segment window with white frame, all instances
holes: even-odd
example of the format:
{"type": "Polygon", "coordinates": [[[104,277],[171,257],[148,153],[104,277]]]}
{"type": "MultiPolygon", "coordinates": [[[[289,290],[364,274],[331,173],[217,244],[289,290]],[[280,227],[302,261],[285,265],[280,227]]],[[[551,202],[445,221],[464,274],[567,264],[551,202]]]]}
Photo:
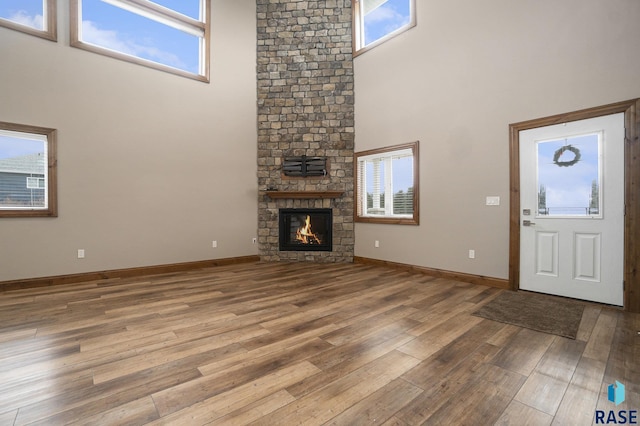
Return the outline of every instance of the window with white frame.
{"type": "Polygon", "coordinates": [[[356,197],[357,203],[355,220],[359,222],[404,224],[419,225],[418,150],[418,142],[355,153],[356,181],[356,197]]]}
{"type": "Polygon", "coordinates": [[[28,189],[44,189],[45,187],[45,178],[43,177],[27,177],[26,180],[26,185],[28,189]]]}
{"type": "Polygon", "coordinates": [[[71,0],[71,45],[80,48],[112,57],[198,80],[209,82],[210,0],[71,0]]]}
{"type": "Polygon", "coordinates": [[[0,26],[8,28],[54,41],[57,40],[56,0],[2,0],[0,3],[0,26]]]}
{"type": "Polygon", "coordinates": [[[352,0],[353,22],[353,32],[354,54],[356,55],[365,51],[415,26],[416,20],[415,0],[352,0]]]}

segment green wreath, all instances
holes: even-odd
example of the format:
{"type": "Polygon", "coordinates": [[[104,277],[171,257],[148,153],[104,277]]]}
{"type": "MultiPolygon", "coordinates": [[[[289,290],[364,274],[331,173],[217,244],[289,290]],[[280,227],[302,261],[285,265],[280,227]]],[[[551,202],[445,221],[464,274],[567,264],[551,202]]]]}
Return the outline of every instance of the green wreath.
{"type": "Polygon", "coordinates": [[[570,145],[566,145],[555,151],[553,159],[553,163],[560,167],[567,167],[572,166],[579,162],[580,158],[581,158],[581,154],[579,149],[570,145]],[[559,161],[560,158],[565,151],[569,151],[574,154],[574,158],[570,161],[559,161]]]}

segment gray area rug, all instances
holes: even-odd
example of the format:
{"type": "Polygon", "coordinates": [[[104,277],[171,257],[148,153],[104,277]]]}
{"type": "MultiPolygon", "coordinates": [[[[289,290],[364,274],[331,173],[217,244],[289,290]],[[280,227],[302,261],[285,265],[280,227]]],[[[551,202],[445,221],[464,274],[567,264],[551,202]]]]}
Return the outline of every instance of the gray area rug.
{"type": "Polygon", "coordinates": [[[472,314],[473,315],[492,320],[570,338],[575,340],[585,306],[575,301],[567,301],[533,293],[526,293],[510,291],[505,291],[494,299],[472,314]]]}

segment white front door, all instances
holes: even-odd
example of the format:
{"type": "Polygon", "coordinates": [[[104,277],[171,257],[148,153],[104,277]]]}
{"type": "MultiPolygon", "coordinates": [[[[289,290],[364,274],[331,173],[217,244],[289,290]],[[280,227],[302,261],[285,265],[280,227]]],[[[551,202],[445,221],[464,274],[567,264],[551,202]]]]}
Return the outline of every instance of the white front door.
{"type": "Polygon", "coordinates": [[[595,118],[520,131],[520,227],[520,289],[622,306],[623,302],[624,202],[624,114],[620,113],[595,118]]]}

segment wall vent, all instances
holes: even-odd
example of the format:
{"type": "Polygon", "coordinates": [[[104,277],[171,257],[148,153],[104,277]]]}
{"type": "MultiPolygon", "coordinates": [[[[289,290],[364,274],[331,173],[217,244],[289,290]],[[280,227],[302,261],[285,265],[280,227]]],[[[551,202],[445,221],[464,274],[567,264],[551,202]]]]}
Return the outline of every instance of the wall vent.
{"type": "Polygon", "coordinates": [[[312,157],[302,156],[300,157],[292,157],[284,158],[283,167],[283,172],[285,176],[305,177],[316,176],[327,176],[326,165],[326,157],[312,157]]]}

